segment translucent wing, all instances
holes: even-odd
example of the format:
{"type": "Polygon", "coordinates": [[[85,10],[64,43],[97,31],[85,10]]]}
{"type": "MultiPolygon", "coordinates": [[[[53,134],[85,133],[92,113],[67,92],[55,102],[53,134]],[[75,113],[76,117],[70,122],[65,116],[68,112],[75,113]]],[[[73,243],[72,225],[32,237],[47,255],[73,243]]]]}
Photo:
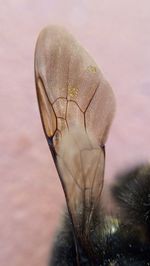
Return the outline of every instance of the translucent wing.
{"type": "Polygon", "coordinates": [[[43,126],[63,187],[69,211],[76,233],[80,239],[88,237],[93,213],[95,208],[99,205],[103,182],[104,174],[104,163],[105,159],[104,148],[105,143],[115,110],[115,101],[111,88],[104,78],[96,64],[86,51],[74,40],[74,38],[63,29],[56,26],[49,26],[41,32],[37,42],[35,54],[35,78],[38,100],[43,126]]]}

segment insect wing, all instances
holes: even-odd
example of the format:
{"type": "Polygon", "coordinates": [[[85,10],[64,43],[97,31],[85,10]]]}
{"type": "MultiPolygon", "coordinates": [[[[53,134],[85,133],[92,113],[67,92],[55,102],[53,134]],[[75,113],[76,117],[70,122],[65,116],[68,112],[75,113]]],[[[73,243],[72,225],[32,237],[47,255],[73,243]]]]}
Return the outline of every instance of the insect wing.
{"type": "Polygon", "coordinates": [[[115,110],[115,102],[112,90],[94,61],[73,37],[60,27],[54,26],[49,26],[40,33],[37,43],[35,53],[35,78],[38,100],[42,122],[45,134],[50,146],[53,156],[62,184],[64,190],[69,211],[75,230],[79,236],[88,235],[93,212],[99,203],[103,184],[105,156],[104,153],[104,147],[115,110]]]}

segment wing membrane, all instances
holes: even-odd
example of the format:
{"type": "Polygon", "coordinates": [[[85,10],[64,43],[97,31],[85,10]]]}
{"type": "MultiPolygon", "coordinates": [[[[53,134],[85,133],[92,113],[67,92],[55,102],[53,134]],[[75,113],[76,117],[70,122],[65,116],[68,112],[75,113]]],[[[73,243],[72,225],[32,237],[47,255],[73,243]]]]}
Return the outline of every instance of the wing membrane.
{"type": "Polygon", "coordinates": [[[103,147],[105,144],[110,126],[112,121],[115,109],[115,102],[112,90],[94,61],[84,49],[74,39],[74,38],[63,29],[55,26],[49,26],[41,32],[37,42],[35,54],[35,77],[38,100],[41,116],[43,126],[46,137],[51,140],[50,146],[64,191],[69,211],[76,233],[80,239],[88,238],[90,230],[90,226],[94,211],[100,203],[100,198],[103,185],[105,157],[103,147]]]}
{"type": "Polygon", "coordinates": [[[83,235],[86,231],[86,227],[90,227],[90,221],[93,209],[96,208],[99,203],[99,199],[101,192],[103,183],[104,163],[104,153],[102,148],[97,145],[90,142],[86,133],[87,132],[81,132],[81,129],[76,129],[68,133],[62,138],[61,145],[59,152],[57,156],[57,166],[60,172],[60,177],[62,180],[67,195],[67,199],[69,207],[71,211],[73,220],[75,225],[83,235]],[[78,136],[78,146],[75,140],[78,136]]]}

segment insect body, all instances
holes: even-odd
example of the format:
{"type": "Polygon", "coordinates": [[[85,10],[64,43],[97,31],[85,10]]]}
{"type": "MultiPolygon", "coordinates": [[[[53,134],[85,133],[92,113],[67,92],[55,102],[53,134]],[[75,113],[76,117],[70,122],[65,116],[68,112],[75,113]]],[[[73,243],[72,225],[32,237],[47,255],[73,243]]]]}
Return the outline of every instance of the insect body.
{"type": "Polygon", "coordinates": [[[67,205],[67,210],[63,227],[57,238],[54,248],[50,265],[149,265],[149,220],[150,202],[148,189],[144,192],[144,182],[149,182],[150,168],[143,166],[135,170],[128,173],[112,190],[117,205],[121,207],[120,216],[107,216],[101,201],[101,196],[103,187],[105,159],[105,145],[110,127],[115,111],[115,99],[111,88],[94,61],[82,47],[75,41],[73,37],[60,27],[53,26],[49,26],[42,31],[39,36],[36,47],[35,56],[35,78],[39,107],[44,131],[61,181],[65,196],[67,205]],[[136,215],[140,217],[139,222],[135,219],[136,215]],[[144,198],[141,204],[139,196],[144,198]]]}

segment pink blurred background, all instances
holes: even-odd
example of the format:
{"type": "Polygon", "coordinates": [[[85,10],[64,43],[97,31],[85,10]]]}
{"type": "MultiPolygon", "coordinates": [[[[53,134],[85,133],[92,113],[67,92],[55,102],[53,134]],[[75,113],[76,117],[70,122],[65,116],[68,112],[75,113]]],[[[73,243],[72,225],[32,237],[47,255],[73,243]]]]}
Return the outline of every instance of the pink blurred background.
{"type": "Polygon", "coordinates": [[[150,12],[150,0],[79,0],[42,0],[0,0],[0,119],[1,130],[0,139],[0,169],[1,173],[0,186],[0,266],[46,266],[55,232],[58,226],[64,200],[62,190],[58,178],[42,129],[36,98],[34,80],[33,60],[34,56],[34,48],[39,31],[47,24],[60,24],[65,26],[89,51],[101,68],[105,76],[112,86],[117,99],[117,112],[107,144],[107,153],[105,186],[111,182],[115,174],[120,170],[141,161],[149,161],[150,155],[150,144],[149,140],[150,132],[150,12]]]}

